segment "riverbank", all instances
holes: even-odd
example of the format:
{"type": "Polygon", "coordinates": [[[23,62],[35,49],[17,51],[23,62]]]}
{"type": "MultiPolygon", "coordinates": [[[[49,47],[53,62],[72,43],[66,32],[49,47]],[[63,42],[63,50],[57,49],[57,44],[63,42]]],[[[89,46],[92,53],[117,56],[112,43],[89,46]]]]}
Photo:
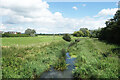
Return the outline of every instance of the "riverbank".
{"type": "Polygon", "coordinates": [[[54,69],[54,67],[52,66],[49,71],[44,72],[39,78],[45,78],[43,79],[50,78],[48,79],[59,78],[67,78],[71,79],[69,78],[74,78],[72,72],[73,69],[75,69],[74,62],[75,64],[75,58],[71,58],[69,54],[70,53],[66,53],[66,57],[65,61],[66,61],[67,68],[62,71],[54,69]]]}
{"type": "Polygon", "coordinates": [[[59,58],[60,55],[61,57],[61,51],[63,47],[67,47],[68,45],[68,43],[62,40],[58,42],[52,42],[48,45],[46,45],[42,46],[42,47],[38,45],[29,47],[25,47],[17,46],[19,47],[12,46],[8,48],[7,47],[3,48],[2,46],[2,72],[3,78],[33,78],[38,76],[42,74],[42,73],[50,68],[50,66],[56,64],[59,58]]]}
{"type": "Polygon", "coordinates": [[[71,47],[70,47],[69,51],[71,56],[77,56],[75,64],[76,67],[74,71],[73,70],[74,77],[79,78],[119,78],[119,73],[118,73],[120,65],[119,67],[119,58],[120,46],[109,44],[108,44],[104,42],[102,42],[95,38],[80,38],[80,42],[76,45],[74,45],[71,47]]]}

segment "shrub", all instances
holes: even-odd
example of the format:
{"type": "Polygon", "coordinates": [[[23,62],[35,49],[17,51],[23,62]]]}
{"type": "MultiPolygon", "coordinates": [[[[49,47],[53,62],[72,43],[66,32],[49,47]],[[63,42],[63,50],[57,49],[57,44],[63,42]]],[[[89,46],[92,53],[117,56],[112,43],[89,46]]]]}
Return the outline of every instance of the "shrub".
{"type": "Polygon", "coordinates": [[[71,40],[71,38],[69,34],[65,34],[63,37],[64,40],[70,42],[71,40]]]}
{"type": "Polygon", "coordinates": [[[3,36],[1,37],[29,37],[29,35],[25,34],[14,34],[6,33],[1,35],[3,36]]]}
{"type": "Polygon", "coordinates": [[[75,39],[75,42],[80,42],[80,39],[75,39]]]}
{"type": "Polygon", "coordinates": [[[71,42],[68,47],[70,47],[74,45],[75,44],[77,43],[75,42],[71,42]]]}
{"type": "Polygon", "coordinates": [[[66,50],[64,49],[61,50],[62,56],[63,57],[65,58],[66,56],[66,50]]]}
{"type": "Polygon", "coordinates": [[[75,31],[73,34],[73,36],[79,37],[84,36],[83,32],[81,31],[75,31]]]}
{"type": "Polygon", "coordinates": [[[54,64],[54,69],[62,71],[66,69],[67,67],[65,59],[62,57],[62,59],[61,57],[55,65],[54,64]]]}

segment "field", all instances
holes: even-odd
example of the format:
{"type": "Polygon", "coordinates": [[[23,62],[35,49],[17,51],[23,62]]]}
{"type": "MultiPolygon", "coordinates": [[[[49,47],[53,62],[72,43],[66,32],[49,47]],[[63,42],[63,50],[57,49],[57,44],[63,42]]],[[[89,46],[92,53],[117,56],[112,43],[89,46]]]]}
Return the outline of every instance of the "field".
{"type": "Polygon", "coordinates": [[[53,41],[62,40],[61,36],[40,36],[36,37],[32,38],[34,37],[13,37],[15,38],[11,37],[13,38],[6,38],[8,37],[0,39],[2,40],[2,46],[27,46],[28,44],[28,46],[32,45],[30,46],[34,45],[38,44],[36,45],[43,43],[48,43],[53,41]]]}
{"type": "Polygon", "coordinates": [[[120,67],[118,63],[119,61],[119,57],[120,46],[105,43],[100,41],[96,38],[78,37],[80,40],[81,41],[73,45],[68,49],[68,46],[73,43],[75,38],[72,37],[72,41],[71,42],[67,42],[63,40],[61,36],[54,36],[56,37],[50,36],[40,36],[38,37],[32,37],[12,38],[2,38],[2,68],[3,78],[38,78],[41,74],[49,69],[51,65],[56,65],[62,55],[61,50],[63,49],[68,50],[71,56],[72,57],[76,57],[75,65],[76,67],[73,71],[74,77],[81,78],[119,78],[118,67],[120,67]]]}

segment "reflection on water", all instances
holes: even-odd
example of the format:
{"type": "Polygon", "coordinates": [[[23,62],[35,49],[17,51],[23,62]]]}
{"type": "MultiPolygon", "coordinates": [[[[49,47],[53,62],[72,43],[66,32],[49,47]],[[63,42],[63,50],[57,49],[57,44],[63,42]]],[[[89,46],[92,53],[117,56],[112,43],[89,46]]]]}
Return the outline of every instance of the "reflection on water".
{"type": "Polygon", "coordinates": [[[68,64],[67,69],[63,71],[59,71],[55,70],[52,66],[49,71],[43,73],[40,78],[73,78],[72,72],[73,68],[74,70],[75,68],[74,64],[75,58],[71,58],[69,54],[70,53],[66,53],[66,64],[68,64]]]}

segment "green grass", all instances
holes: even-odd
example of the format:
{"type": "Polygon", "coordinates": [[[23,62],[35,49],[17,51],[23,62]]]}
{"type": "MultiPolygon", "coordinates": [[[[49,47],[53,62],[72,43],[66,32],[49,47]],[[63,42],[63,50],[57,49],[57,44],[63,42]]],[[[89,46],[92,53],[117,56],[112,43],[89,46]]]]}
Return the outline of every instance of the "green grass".
{"type": "Polygon", "coordinates": [[[48,43],[53,41],[54,42],[55,41],[62,40],[62,37],[60,36],[53,36],[55,37],[51,36],[39,36],[35,37],[12,37],[6,38],[8,37],[0,39],[2,40],[2,46],[21,46],[21,45],[25,46],[29,45],[28,46],[32,45],[41,44],[47,42],[48,43]]]}
{"type": "Polygon", "coordinates": [[[67,49],[68,43],[62,40],[58,42],[53,42],[48,45],[47,45],[40,47],[36,46],[28,47],[14,47],[2,48],[2,66],[3,78],[34,78],[36,76],[38,77],[39,76],[45,71],[49,69],[50,67],[50,65],[55,65],[57,62],[59,58],[62,54],[61,52],[62,48],[62,47],[66,47],[67,49]]]}
{"type": "Polygon", "coordinates": [[[2,68],[3,78],[32,78],[39,77],[42,73],[50,68],[50,65],[56,65],[60,58],[63,54],[62,55],[61,51],[63,48],[66,49],[68,45],[68,42],[64,41],[61,36],[55,36],[53,39],[53,36],[40,36],[36,37],[22,37],[2,38],[2,68]]]}
{"type": "MultiPolygon", "coordinates": [[[[67,51],[68,46],[70,43],[63,40],[61,36],[55,36],[53,41],[53,36],[41,36],[37,37],[33,37],[7,38],[2,38],[2,66],[3,78],[30,78],[39,77],[42,73],[50,68],[50,65],[52,65],[58,70],[63,70],[66,68],[65,60],[61,58],[62,55],[63,57],[66,49],[67,51]]],[[[119,72],[118,74],[119,68],[119,58],[120,46],[118,46],[99,41],[97,38],[88,38],[80,37],[80,42],[71,46],[70,47],[68,50],[70,53],[71,57],[76,57],[75,65],[76,67],[73,71],[74,77],[81,78],[118,78],[119,76],[119,72]]],[[[74,42],[74,39],[78,39],[76,37],[72,37],[72,39],[71,43],[74,42]]]]}
{"type": "Polygon", "coordinates": [[[78,44],[73,46],[69,49],[70,55],[78,56],[77,57],[75,65],[76,67],[74,71],[73,69],[74,76],[78,78],[117,78],[119,77],[119,73],[118,72],[119,67],[118,60],[119,62],[118,53],[112,52],[113,49],[120,48],[119,46],[118,46],[107,44],[103,42],[98,41],[98,39],[86,38],[80,38],[81,40],[78,44]]]}

